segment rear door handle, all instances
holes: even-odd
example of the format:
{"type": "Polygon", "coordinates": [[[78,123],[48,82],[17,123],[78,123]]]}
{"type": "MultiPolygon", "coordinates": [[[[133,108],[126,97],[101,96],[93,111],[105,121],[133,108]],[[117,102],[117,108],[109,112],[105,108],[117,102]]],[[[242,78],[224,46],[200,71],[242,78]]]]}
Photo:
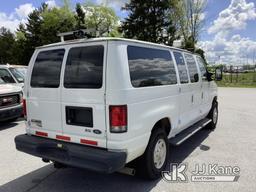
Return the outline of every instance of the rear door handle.
{"type": "Polygon", "coordinates": [[[191,100],[192,104],[194,101],[194,95],[192,95],[191,100]]]}

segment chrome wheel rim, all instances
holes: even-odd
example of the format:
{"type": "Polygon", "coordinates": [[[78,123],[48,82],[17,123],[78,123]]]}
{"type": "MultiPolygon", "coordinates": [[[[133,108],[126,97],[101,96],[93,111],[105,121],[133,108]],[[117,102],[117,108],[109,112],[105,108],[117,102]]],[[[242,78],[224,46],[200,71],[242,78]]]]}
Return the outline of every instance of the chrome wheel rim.
{"type": "Polygon", "coordinates": [[[217,123],[218,113],[216,106],[213,110],[213,123],[216,124],[217,123]]]}
{"type": "Polygon", "coordinates": [[[159,139],[156,144],[154,150],[154,164],[157,169],[163,168],[162,167],[164,164],[166,157],[166,153],[167,149],[166,144],[164,140],[165,139],[159,139]]]}

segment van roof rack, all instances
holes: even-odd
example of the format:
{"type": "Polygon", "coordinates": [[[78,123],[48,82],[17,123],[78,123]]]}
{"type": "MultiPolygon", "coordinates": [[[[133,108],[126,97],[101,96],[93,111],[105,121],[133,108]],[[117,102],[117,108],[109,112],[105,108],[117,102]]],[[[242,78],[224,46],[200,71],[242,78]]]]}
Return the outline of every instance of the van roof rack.
{"type": "Polygon", "coordinates": [[[61,38],[61,42],[65,42],[65,40],[69,40],[80,39],[86,38],[88,39],[96,37],[92,35],[91,34],[96,31],[93,29],[82,29],[74,31],[73,31],[61,33],[57,34],[57,36],[61,38]]]}

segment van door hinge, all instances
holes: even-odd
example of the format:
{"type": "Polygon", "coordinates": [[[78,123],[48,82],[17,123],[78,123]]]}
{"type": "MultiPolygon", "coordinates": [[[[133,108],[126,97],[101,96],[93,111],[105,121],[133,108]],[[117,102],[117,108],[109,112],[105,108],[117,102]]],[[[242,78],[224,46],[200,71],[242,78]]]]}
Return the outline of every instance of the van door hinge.
{"type": "Polygon", "coordinates": [[[29,96],[29,91],[27,91],[27,99],[29,96]]]}

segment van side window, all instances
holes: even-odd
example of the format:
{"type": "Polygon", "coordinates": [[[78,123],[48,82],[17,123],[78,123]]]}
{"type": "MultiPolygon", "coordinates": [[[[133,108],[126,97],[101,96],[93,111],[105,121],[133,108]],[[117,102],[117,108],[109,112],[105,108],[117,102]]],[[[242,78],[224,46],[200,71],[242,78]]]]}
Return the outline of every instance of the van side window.
{"type": "Polygon", "coordinates": [[[61,68],[65,51],[64,49],[57,49],[59,50],[40,51],[38,55],[34,64],[34,65],[31,78],[31,87],[42,88],[58,88],[60,83],[60,78],[61,68]]]}
{"type": "Polygon", "coordinates": [[[201,77],[203,81],[207,81],[207,71],[205,65],[205,63],[201,57],[197,56],[197,59],[201,73],[201,76],[203,77],[201,77]]]}
{"type": "Polygon", "coordinates": [[[102,87],[103,75],[103,69],[104,51],[104,47],[100,45],[98,46],[91,46],[83,47],[71,48],[68,55],[65,71],[64,82],[64,87],[67,88],[81,88],[94,89],[98,89],[102,87]]]}
{"type": "Polygon", "coordinates": [[[189,74],[191,83],[194,83],[199,81],[199,76],[198,72],[197,65],[193,56],[194,55],[189,54],[185,54],[185,58],[187,63],[189,74]]]}
{"type": "Polygon", "coordinates": [[[188,74],[187,69],[185,63],[185,61],[182,54],[179,52],[173,52],[174,54],[174,58],[175,58],[179,73],[180,79],[180,81],[182,84],[187,83],[189,82],[188,78],[188,74]]]}
{"type": "Polygon", "coordinates": [[[171,54],[168,50],[164,50],[149,48],[140,47],[132,46],[128,46],[127,50],[131,82],[134,87],[143,87],[152,86],[167,85],[176,84],[177,82],[176,72],[175,69],[171,54]]]}

